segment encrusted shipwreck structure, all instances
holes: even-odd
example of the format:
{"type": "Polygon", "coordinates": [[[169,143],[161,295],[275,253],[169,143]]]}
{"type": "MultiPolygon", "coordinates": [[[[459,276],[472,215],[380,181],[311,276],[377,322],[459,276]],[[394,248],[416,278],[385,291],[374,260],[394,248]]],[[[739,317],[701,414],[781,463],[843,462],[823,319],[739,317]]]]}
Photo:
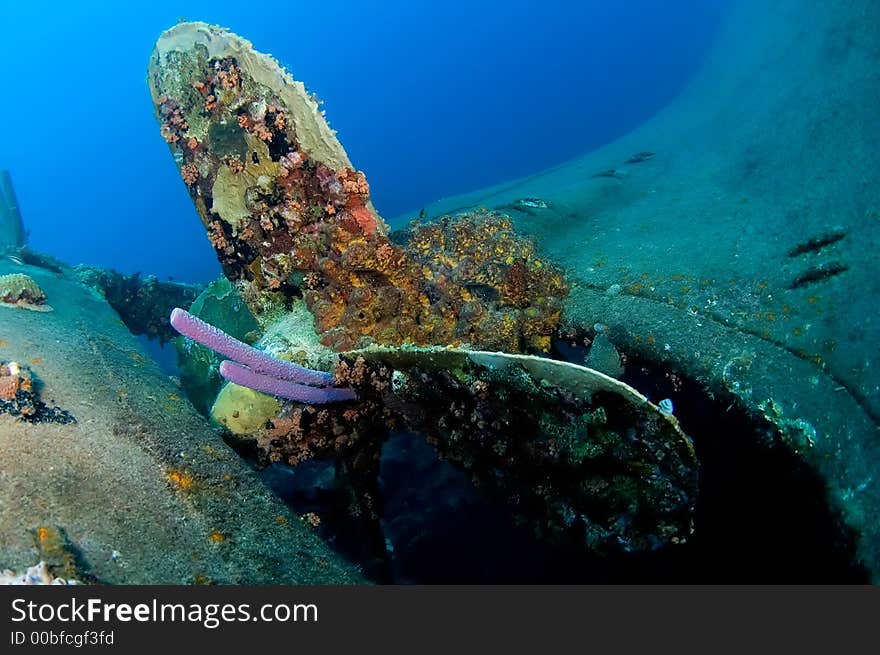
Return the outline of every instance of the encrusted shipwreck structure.
{"type": "Polygon", "coordinates": [[[441,455],[468,473],[477,487],[504,501],[514,516],[528,523],[544,539],[599,550],[648,551],[670,543],[684,543],[690,535],[697,492],[697,460],[691,443],[673,416],[664,413],[628,385],[588,368],[541,357],[454,349],[377,347],[344,355],[340,378],[355,385],[365,397],[385,408],[386,421],[426,435],[441,455]]]}
{"type": "Polygon", "coordinates": [[[508,217],[491,213],[477,213],[451,221],[415,226],[406,234],[393,239],[370,201],[369,186],[363,173],[355,169],[304,85],[291,79],[273,58],[255,51],[249,42],[218,27],[200,23],[182,23],[164,33],[157,42],[149,67],[149,83],[163,137],[167,140],[227,277],[240,283],[243,297],[258,318],[279,301],[302,295],[314,317],[323,342],[341,351],[374,343],[463,344],[511,352],[547,350],[560,318],[562,297],[568,292],[560,271],[539,258],[532,243],[516,234],[508,217]]]}
{"type": "MultiPolygon", "coordinates": [[[[692,529],[698,465],[691,444],[676,422],[633,389],[593,370],[529,355],[549,351],[568,289],[560,269],[538,255],[535,244],[516,233],[508,216],[483,210],[413,226],[393,236],[372,205],[366,177],[354,168],[304,84],[292,80],[273,58],[254,51],[250,43],[223,29],[201,23],[181,23],[160,36],[150,62],[149,83],[161,128],[224,270],[259,323],[264,338],[244,343],[177,309],[172,322],[177,330],[229,358],[216,366],[223,377],[251,388],[239,396],[233,383],[222,389],[210,415],[242,439],[251,441],[263,461],[296,464],[309,459],[333,457],[356,495],[355,510],[369,521],[377,554],[386,551],[379,524],[378,470],[381,447],[391,430],[423,433],[440,453],[468,473],[475,484],[506,503],[512,514],[551,540],[593,549],[649,550],[686,540],[692,529]],[[289,363],[329,369],[314,356],[327,347],[342,355],[334,377],[289,363]],[[257,400],[254,389],[303,403],[257,400]]],[[[245,334],[216,315],[218,327],[245,334]]]]}
{"type": "MultiPolygon", "coordinates": [[[[311,459],[332,458],[340,460],[357,499],[356,511],[372,519],[377,548],[385,549],[378,523],[378,480],[380,451],[389,431],[402,429],[425,435],[438,452],[469,474],[475,485],[505,502],[514,517],[529,524],[537,535],[562,544],[599,550],[652,550],[669,543],[684,543],[690,534],[697,489],[697,460],[690,439],[682,432],[677,420],[626,384],[589,368],[541,357],[449,348],[377,347],[342,354],[334,377],[274,358],[237,340],[177,308],[171,322],[182,333],[232,359],[220,365],[221,374],[231,381],[309,405],[276,406],[266,425],[237,431],[255,439],[257,449],[266,460],[294,465],[311,459]],[[240,372],[242,377],[227,374],[229,367],[240,372]]],[[[242,400],[223,410],[218,399],[213,414],[229,427],[230,421],[218,415],[226,411],[238,421],[246,410],[242,400]]]]}

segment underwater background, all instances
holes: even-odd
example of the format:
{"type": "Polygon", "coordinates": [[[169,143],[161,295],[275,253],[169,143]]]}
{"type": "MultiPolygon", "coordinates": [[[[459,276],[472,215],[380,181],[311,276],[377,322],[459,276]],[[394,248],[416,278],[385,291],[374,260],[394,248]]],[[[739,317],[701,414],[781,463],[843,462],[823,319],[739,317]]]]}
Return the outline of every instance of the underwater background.
{"type": "Polygon", "coordinates": [[[408,2],[262,3],[259,7],[224,0],[211,2],[110,4],[101,2],[7,3],[4,10],[0,53],[10,66],[0,93],[0,115],[10,127],[0,144],[0,163],[13,170],[18,197],[26,213],[32,246],[65,260],[190,281],[207,281],[220,273],[213,257],[156,130],[145,88],[146,59],[158,34],[182,18],[228,26],[272,54],[324,101],[351,158],[371,179],[376,207],[385,217],[417,212],[427,202],[541,170],[613,139],[645,120],[679,91],[700,64],[717,29],[726,0],[595,2],[408,2]],[[22,101],[37,97],[56,106],[50,126],[44,118],[26,118],[22,101]],[[43,181],[51,165],[53,180],[48,194],[43,181]]]}
{"type": "Polygon", "coordinates": [[[0,550],[0,581],[125,583],[876,582],[880,579],[880,362],[877,357],[880,225],[880,5],[874,0],[728,0],[644,2],[268,3],[255,7],[219,2],[125,8],[94,3],[6,7],[0,51],[8,63],[0,96],[6,134],[0,144],[0,550]]]}

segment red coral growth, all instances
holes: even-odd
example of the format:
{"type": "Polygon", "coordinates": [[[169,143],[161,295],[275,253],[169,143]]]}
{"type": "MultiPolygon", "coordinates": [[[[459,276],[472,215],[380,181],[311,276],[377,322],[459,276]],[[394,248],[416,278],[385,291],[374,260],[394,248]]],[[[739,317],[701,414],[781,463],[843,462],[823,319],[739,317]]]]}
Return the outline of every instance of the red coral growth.
{"type": "Polygon", "coordinates": [[[257,123],[253,125],[252,131],[255,136],[264,141],[271,141],[273,138],[273,133],[265,124],[261,123],[257,123]]]}
{"type": "Polygon", "coordinates": [[[281,108],[274,104],[267,107],[267,113],[271,116],[267,116],[267,120],[271,119],[272,124],[276,130],[283,131],[286,126],[286,118],[281,108]]]}
{"type": "Polygon", "coordinates": [[[338,178],[342,184],[345,191],[349,194],[354,194],[368,197],[370,192],[369,185],[364,174],[359,171],[355,171],[351,169],[342,169],[338,174],[338,178]]]}
{"type": "Polygon", "coordinates": [[[208,238],[213,247],[218,251],[225,252],[230,246],[225,233],[221,222],[215,220],[210,223],[209,226],[208,238]]]}
{"type": "Polygon", "coordinates": [[[199,172],[198,167],[195,163],[191,162],[181,166],[181,174],[182,178],[187,185],[193,185],[199,180],[199,172]]]}
{"type": "Polygon", "coordinates": [[[240,73],[237,67],[233,64],[229,64],[227,69],[220,69],[217,74],[217,76],[221,86],[225,89],[232,89],[239,85],[241,80],[240,73]]]}
{"type": "Polygon", "coordinates": [[[350,209],[350,213],[355,219],[361,231],[367,235],[371,235],[375,233],[377,229],[377,223],[375,218],[371,212],[364,206],[361,206],[350,209]]]}
{"type": "Polygon", "coordinates": [[[184,116],[183,110],[177,102],[163,96],[159,98],[158,111],[160,118],[161,126],[160,130],[164,139],[170,144],[178,142],[184,135],[188,128],[188,124],[184,116]]]}

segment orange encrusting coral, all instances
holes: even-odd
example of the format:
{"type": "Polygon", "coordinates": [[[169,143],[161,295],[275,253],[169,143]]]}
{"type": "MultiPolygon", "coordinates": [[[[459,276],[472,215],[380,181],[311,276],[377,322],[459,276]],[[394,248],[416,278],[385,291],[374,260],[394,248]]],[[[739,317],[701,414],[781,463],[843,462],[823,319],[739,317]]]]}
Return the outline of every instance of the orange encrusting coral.
{"type": "Polygon", "coordinates": [[[168,471],[166,475],[169,482],[175,487],[184,491],[189,491],[195,488],[197,483],[195,478],[189,471],[173,468],[168,471]]]}
{"type": "Polygon", "coordinates": [[[462,345],[516,352],[527,350],[546,351],[561,316],[561,300],[566,290],[560,271],[536,258],[533,245],[514,234],[509,218],[486,212],[473,215],[443,219],[438,223],[412,226],[406,246],[396,246],[385,238],[370,239],[365,236],[338,241],[338,261],[322,262],[323,283],[304,293],[326,343],[340,349],[350,349],[366,342],[462,345]]]}

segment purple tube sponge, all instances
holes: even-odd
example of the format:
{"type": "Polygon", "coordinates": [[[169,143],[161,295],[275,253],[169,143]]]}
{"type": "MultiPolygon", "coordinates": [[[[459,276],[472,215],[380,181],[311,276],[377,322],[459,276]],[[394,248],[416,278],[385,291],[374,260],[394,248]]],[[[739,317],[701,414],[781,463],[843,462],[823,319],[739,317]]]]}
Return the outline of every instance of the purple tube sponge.
{"type": "Polygon", "coordinates": [[[358,397],[352,389],[328,387],[333,381],[332,374],[314,370],[279,360],[232,337],[221,330],[201,320],[182,309],[176,307],[171,314],[170,323],[179,333],[235,361],[223,361],[220,366],[220,374],[230,382],[262,392],[303,403],[320,404],[353,400],[358,397]]]}
{"type": "Polygon", "coordinates": [[[277,359],[236,339],[219,329],[205,322],[182,309],[176,307],[171,314],[170,323],[179,333],[236,362],[246,365],[253,371],[269,376],[308,385],[323,386],[333,383],[332,374],[310,369],[277,359]]]}
{"type": "Polygon", "coordinates": [[[259,373],[245,366],[226,360],[220,364],[220,374],[227,380],[235,384],[265,393],[307,404],[322,404],[354,400],[357,396],[353,390],[346,388],[313,387],[273,377],[259,373]]]}

